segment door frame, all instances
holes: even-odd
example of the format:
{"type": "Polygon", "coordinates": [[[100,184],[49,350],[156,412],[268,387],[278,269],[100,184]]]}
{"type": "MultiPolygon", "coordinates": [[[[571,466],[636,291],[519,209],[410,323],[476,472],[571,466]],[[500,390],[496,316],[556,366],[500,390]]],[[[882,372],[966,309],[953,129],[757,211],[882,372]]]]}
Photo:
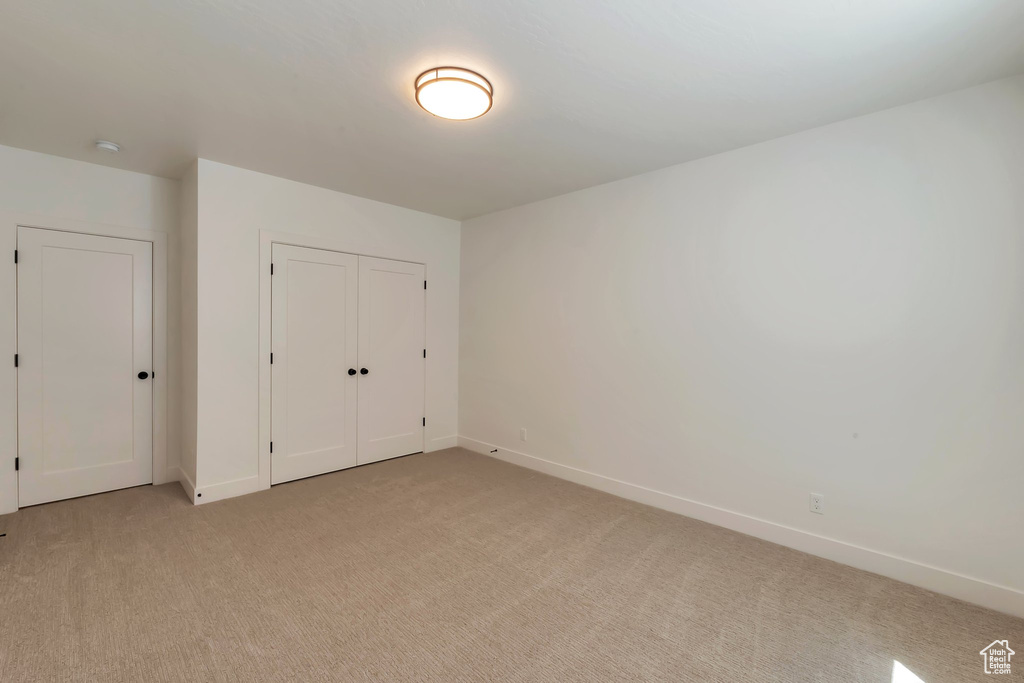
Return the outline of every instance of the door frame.
{"type": "MultiPolygon", "coordinates": [[[[259,434],[258,487],[260,491],[271,487],[271,459],[270,448],[271,426],[271,369],[269,360],[272,347],[271,326],[272,322],[271,309],[272,278],[270,273],[273,243],[316,249],[418,264],[424,266],[424,277],[429,279],[429,266],[420,255],[399,249],[383,248],[378,245],[358,244],[348,240],[329,237],[318,237],[274,231],[260,230],[259,294],[259,406],[259,434]]],[[[424,412],[429,422],[429,407],[426,399],[429,374],[424,367],[424,412]]],[[[428,298],[425,291],[424,316],[424,339],[427,339],[427,318],[429,314],[428,298]]],[[[422,451],[426,451],[427,433],[424,429],[422,451]]]]}
{"type": "Polygon", "coordinates": [[[167,461],[167,427],[169,372],[168,367],[167,302],[168,288],[168,234],[162,231],[101,224],[14,212],[0,212],[0,332],[0,387],[10,387],[0,392],[0,515],[18,510],[18,473],[14,470],[13,461],[18,455],[17,371],[12,359],[17,350],[17,267],[14,262],[18,228],[25,227],[133,240],[151,243],[153,256],[153,368],[156,375],[153,379],[153,485],[178,481],[177,465],[170,473],[167,461]]]}

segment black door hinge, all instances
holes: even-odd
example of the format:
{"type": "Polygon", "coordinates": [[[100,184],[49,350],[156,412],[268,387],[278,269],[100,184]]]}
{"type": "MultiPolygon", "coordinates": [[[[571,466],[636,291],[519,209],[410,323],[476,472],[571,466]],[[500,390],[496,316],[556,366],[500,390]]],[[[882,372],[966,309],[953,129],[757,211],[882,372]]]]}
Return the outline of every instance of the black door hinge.
{"type": "Polygon", "coordinates": [[[270,364],[273,364],[274,362],[274,355],[272,351],[270,354],[270,364]]]}
{"type": "Polygon", "coordinates": [[[16,368],[19,367],[19,354],[16,353],[14,356],[14,365],[16,368]]]}
{"type": "Polygon", "coordinates": [[[273,275],[274,273],[274,265],[275,264],[271,263],[270,274],[273,275]]]}
{"type": "Polygon", "coordinates": [[[273,443],[271,440],[270,445],[270,452],[272,455],[273,451],[273,443]]]}
{"type": "Polygon", "coordinates": [[[18,256],[18,251],[17,248],[14,252],[14,262],[16,265],[19,261],[18,256]]]}
{"type": "Polygon", "coordinates": [[[425,357],[427,356],[426,349],[423,349],[423,358],[427,358],[425,357]]]}
{"type": "Polygon", "coordinates": [[[426,291],[427,287],[427,282],[425,279],[424,284],[424,288],[426,291]]]}
{"type": "Polygon", "coordinates": [[[15,461],[15,469],[17,472],[20,468],[20,458],[16,456],[15,461]]]}
{"type": "Polygon", "coordinates": [[[424,416],[422,419],[422,425],[425,426],[426,422],[426,420],[424,416]]]}

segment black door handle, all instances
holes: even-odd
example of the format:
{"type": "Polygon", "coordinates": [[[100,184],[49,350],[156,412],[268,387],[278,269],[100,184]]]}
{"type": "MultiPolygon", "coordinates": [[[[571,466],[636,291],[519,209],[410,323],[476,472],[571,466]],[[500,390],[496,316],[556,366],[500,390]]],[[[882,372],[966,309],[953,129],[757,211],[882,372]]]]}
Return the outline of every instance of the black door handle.
{"type": "Polygon", "coordinates": [[[138,373],[138,378],[141,380],[145,380],[149,378],[149,373],[145,371],[143,371],[138,373]]]}
{"type": "Polygon", "coordinates": [[[350,375],[351,376],[356,374],[356,370],[354,368],[350,368],[348,371],[348,375],[350,375]]]}
{"type": "Polygon", "coordinates": [[[364,368],[361,368],[360,373],[360,374],[365,375],[369,374],[368,373],[368,369],[364,368]]]}

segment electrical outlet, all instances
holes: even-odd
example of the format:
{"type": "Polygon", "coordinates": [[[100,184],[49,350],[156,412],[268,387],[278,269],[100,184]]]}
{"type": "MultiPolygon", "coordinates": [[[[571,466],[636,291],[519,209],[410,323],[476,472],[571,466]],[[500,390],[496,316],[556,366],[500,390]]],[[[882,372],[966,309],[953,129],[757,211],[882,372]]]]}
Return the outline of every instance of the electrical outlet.
{"type": "Polygon", "coordinates": [[[824,515],[824,497],[822,494],[812,493],[810,495],[810,504],[809,506],[810,512],[824,515]]]}
{"type": "Polygon", "coordinates": [[[520,429],[520,440],[524,442],[528,441],[527,440],[527,431],[525,427],[520,429]]]}

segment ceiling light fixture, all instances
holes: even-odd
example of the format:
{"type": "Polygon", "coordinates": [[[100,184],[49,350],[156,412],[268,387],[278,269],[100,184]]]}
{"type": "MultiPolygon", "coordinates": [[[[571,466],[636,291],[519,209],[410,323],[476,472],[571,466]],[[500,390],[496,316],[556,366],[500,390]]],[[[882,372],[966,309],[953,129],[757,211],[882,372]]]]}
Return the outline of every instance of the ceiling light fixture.
{"type": "Polygon", "coordinates": [[[100,150],[108,152],[115,153],[120,151],[120,146],[116,143],[104,140],[97,140],[95,143],[96,148],[100,150]]]}
{"type": "Polygon", "coordinates": [[[478,118],[490,110],[493,100],[493,90],[489,81],[478,73],[458,67],[437,67],[423,73],[415,80],[415,94],[417,103],[426,111],[438,117],[453,120],[468,120],[478,118]]]}

